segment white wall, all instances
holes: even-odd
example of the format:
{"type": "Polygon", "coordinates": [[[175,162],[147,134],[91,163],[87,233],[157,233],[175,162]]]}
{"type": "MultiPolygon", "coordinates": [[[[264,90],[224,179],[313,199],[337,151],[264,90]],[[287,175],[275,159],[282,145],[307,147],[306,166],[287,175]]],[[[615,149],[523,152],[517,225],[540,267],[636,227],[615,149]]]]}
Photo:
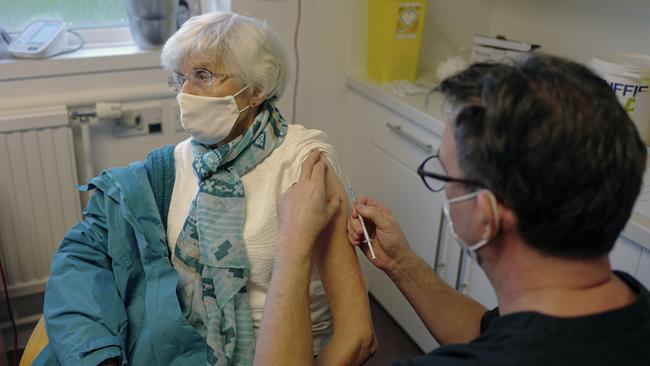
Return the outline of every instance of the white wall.
{"type": "Polygon", "coordinates": [[[500,34],[512,39],[529,41],[541,45],[543,51],[567,57],[580,62],[587,62],[591,56],[604,52],[630,52],[650,54],[650,43],[646,40],[650,33],[650,1],[644,0],[505,0],[431,0],[429,8],[420,62],[420,69],[433,69],[439,60],[447,56],[456,47],[471,47],[473,33],[486,33],[493,36],[500,34]]]}
{"type": "Polygon", "coordinates": [[[424,27],[419,66],[419,70],[424,73],[435,69],[438,63],[450,55],[457,54],[460,49],[465,48],[469,51],[474,34],[483,34],[490,33],[491,16],[494,5],[494,0],[430,0],[424,27]]]}
{"type": "Polygon", "coordinates": [[[232,11],[267,21],[276,32],[285,45],[287,50],[292,67],[291,77],[286,90],[279,103],[279,108],[285,117],[291,122],[306,124],[305,118],[309,108],[309,96],[306,92],[308,88],[306,78],[307,73],[305,65],[309,65],[311,28],[310,10],[313,2],[303,0],[301,26],[299,37],[299,54],[301,70],[296,113],[297,121],[292,114],[292,103],[294,94],[295,68],[293,43],[297,12],[297,0],[277,0],[273,1],[265,0],[237,0],[232,2],[232,11]]]}
{"type": "Polygon", "coordinates": [[[538,43],[548,52],[564,55],[577,61],[586,62],[591,56],[604,52],[630,52],[650,54],[650,43],[647,38],[650,34],[650,2],[646,0],[548,0],[544,1],[526,0],[502,0],[496,1],[491,27],[493,34],[506,34],[510,37],[528,40],[538,43]]]}
{"type": "Polygon", "coordinates": [[[358,21],[352,16],[356,1],[342,0],[330,0],[328,1],[314,1],[313,13],[312,58],[310,74],[310,88],[311,99],[309,115],[309,126],[326,131],[330,136],[344,166],[345,159],[344,154],[345,139],[347,128],[346,124],[347,116],[347,98],[346,75],[348,71],[348,53],[351,47],[351,40],[353,29],[350,25],[358,21]]]}
{"type": "MultiPolygon", "coordinates": [[[[285,116],[295,122],[309,127],[323,130],[328,133],[339,155],[344,145],[346,111],[344,109],[346,92],[345,79],[347,68],[347,53],[350,35],[350,21],[351,9],[357,1],[338,0],[318,1],[302,0],[301,23],[299,37],[300,74],[297,103],[297,118],[293,120],[291,113],[295,72],[292,77],[286,92],[279,105],[285,116]]],[[[238,0],[232,3],[234,11],[254,16],[268,21],[288,47],[292,66],[295,71],[293,41],[297,10],[297,0],[238,0]]]]}

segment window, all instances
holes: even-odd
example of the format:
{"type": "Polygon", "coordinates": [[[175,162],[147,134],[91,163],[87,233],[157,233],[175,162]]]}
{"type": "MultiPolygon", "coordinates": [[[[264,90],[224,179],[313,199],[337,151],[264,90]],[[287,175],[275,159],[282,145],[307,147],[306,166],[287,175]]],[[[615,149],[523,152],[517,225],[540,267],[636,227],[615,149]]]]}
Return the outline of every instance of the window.
{"type": "Polygon", "coordinates": [[[30,22],[39,19],[54,19],[66,21],[68,28],[101,28],[117,26],[128,26],[128,20],[124,0],[33,0],[29,1],[21,0],[3,0],[2,10],[0,14],[0,26],[11,33],[23,31],[30,22]]]}

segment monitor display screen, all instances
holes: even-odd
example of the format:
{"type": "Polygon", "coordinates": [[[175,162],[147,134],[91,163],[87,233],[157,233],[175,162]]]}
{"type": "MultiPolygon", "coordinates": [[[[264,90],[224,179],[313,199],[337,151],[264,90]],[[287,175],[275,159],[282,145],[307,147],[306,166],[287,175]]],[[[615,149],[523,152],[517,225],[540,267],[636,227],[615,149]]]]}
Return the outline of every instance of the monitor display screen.
{"type": "Polygon", "coordinates": [[[59,28],[58,24],[46,23],[30,38],[29,43],[44,43],[48,41],[55,33],[59,28]]]}

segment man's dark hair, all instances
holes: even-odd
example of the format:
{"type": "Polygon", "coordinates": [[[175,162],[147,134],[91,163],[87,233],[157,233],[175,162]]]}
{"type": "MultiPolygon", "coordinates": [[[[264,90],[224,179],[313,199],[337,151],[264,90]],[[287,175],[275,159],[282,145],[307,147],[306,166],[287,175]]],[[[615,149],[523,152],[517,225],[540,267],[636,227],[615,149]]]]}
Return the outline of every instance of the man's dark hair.
{"type": "Polygon", "coordinates": [[[458,111],[455,120],[455,136],[461,168],[468,179],[480,182],[502,202],[514,211],[518,219],[518,230],[528,245],[550,255],[567,258],[596,258],[607,254],[629,218],[635,201],[640,191],[647,152],[634,125],[607,83],[584,66],[558,57],[537,54],[516,65],[478,63],[443,81],[439,89],[458,111]]]}

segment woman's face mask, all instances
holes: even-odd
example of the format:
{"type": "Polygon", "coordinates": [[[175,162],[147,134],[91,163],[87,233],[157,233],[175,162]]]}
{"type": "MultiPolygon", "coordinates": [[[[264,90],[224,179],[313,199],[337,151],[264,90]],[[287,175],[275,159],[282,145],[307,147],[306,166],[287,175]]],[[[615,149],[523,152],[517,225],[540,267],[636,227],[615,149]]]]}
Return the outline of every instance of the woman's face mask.
{"type": "Polygon", "coordinates": [[[496,219],[496,228],[492,234],[489,225],[486,225],[479,241],[475,243],[468,243],[460,238],[454,228],[454,226],[450,212],[450,206],[451,204],[469,200],[477,197],[481,191],[474,192],[450,199],[447,199],[445,193],[445,201],[443,205],[443,211],[455,240],[461,247],[465,251],[473,258],[476,259],[476,251],[484,246],[495,236],[498,231],[498,210],[496,200],[491,192],[484,190],[489,193],[490,200],[492,207],[493,214],[496,219]]]}
{"type": "Polygon", "coordinates": [[[181,114],[181,123],[186,131],[191,135],[194,140],[207,145],[213,145],[222,142],[228,135],[232,129],[240,114],[251,106],[247,106],[240,111],[234,98],[248,88],[247,86],[231,96],[223,97],[210,97],[181,93],[177,94],[177,101],[179,105],[181,114]]]}

